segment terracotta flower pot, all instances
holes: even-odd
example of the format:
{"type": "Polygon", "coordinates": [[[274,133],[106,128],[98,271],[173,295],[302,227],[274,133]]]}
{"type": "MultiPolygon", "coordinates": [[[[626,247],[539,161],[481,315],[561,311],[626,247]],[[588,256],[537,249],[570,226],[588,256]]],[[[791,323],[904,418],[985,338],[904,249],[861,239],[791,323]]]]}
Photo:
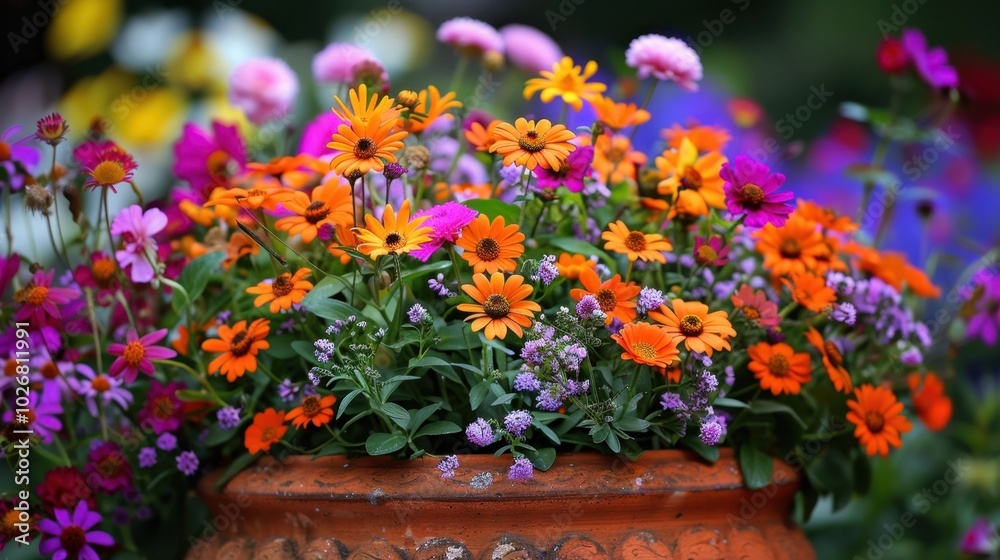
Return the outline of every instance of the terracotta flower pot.
{"type": "Polygon", "coordinates": [[[433,459],[406,461],[370,457],[349,459],[343,457],[266,459],[232,479],[220,494],[211,490],[218,471],[201,480],[200,495],[211,509],[212,517],[192,544],[188,559],[375,559],[412,560],[617,559],[815,559],[815,554],[803,532],[788,519],[800,476],[786,464],[776,461],[773,483],[756,492],[744,488],[732,450],[724,449],[717,464],[710,465],[683,451],[648,451],[637,461],[594,454],[562,454],[548,472],[537,472],[531,481],[509,481],[505,477],[510,458],[495,459],[490,455],[461,456],[461,467],[453,480],[442,479],[433,459]]]}

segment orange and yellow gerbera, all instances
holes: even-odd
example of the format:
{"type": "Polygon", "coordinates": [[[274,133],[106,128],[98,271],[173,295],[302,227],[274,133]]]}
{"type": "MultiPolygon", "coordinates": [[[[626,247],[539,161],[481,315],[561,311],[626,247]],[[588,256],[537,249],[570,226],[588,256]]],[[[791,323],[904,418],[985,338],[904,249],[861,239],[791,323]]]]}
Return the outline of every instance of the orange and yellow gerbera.
{"type": "Polygon", "coordinates": [[[250,177],[276,179],[285,187],[296,189],[301,189],[318,183],[320,178],[328,171],[328,165],[309,154],[298,154],[294,156],[283,156],[277,157],[266,163],[251,162],[247,164],[250,177]]]}
{"type": "Polygon", "coordinates": [[[255,307],[260,307],[265,304],[269,303],[269,312],[274,313],[290,310],[294,304],[299,304],[313,287],[313,283],[304,279],[312,273],[306,268],[299,268],[294,274],[286,272],[279,275],[271,281],[263,281],[254,286],[248,287],[245,292],[258,296],[254,301],[255,307]]]}
{"type": "Polygon", "coordinates": [[[271,407],[254,415],[253,423],[246,429],[244,437],[244,444],[249,453],[254,454],[261,452],[267,452],[273,444],[281,440],[289,428],[285,423],[285,411],[277,411],[271,407]]]}
{"type": "Polygon", "coordinates": [[[495,134],[497,139],[488,150],[502,155],[504,165],[526,166],[532,171],[538,166],[553,171],[559,171],[570,153],[577,147],[569,142],[576,136],[562,124],[553,124],[547,119],[529,121],[522,117],[517,119],[514,124],[503,122],[496,127],[495,134]]]}
{"type": "Polygon", "coordinates": [[[226,256],[222,262],[223,270],[227,271],[240,259],[245,256],[258,254],[260,251],[260,247],[252,238],[241,231],[236,231],[229,239],[226,248],[226,256]]]}
{"type": "Polygon", "coordinates": [[[820,313],[834,304],[837,298],[834,290],[826,285],[825,279],[810,272],[796,272],[791,274],[790,278],[782,278],[783,283],[788,287],[794,300],[814,313],[820,313]]]}
{"type": "Polygon", "coordinates": [[[342,247],[356,249],[358,244],[358,241],[351,227],[341,225],[337,225],[335,229],[335,234],[336,240],[330,243],[327,247],[329,253],[334,257],[339,259],[342,264],[348,264],[353,257],[347,252],[342,249],[342,247]]]}
{"type": "Polygon", "coordinates": [[[679,355],[676,341],[672,340],[662,328],[643,322],[626,324],[618,333],[612,334],[611,338],[623,348],[621,359],[665,369],[676,361],[679,355]]]}
{"type": "Polygon", "coordinates": [[[465,137],[470,144],[478,151],[485,152],[489,152],[491,147],[496,140],[495,131],[497,127],[502,121],[494,120],[485,127],[478,122],[472,122],[469,129],[464,131],[465,137]]]}
{"type": "Polygon", "coordinates": [[[606,323],[610,324],[615,317],[623,323],[631,323],[636,317],[636,302],[632,300],[641,292],[641,287],[632,282],[623,282],[619,274],[602,283],[594,268],[583,268],[580,272],[579,279],[584,288],[571,288],[570,295],[573,300],[580,301],[584,296],[593,295],[601,309],[606,314],[606,323]]]}
{"type": "Polygon", "coordinates": [[[386,163],[397,162],[395,152],[405,147],[403,141],[409,133],[405,131],[392,132],[394,121],[383,122],[374,115],[368,123],[353,117],[348,124],[340,124],[327,147],[339,152],[330,163],[332,170],[346,178],[354,172],[364,174],[370,171],[382,172],[386,163]]]}
{"type": "Polygon", "coordinates": [[[854,390],[854,399],[847,401],[849,411],[846,416],[847,420],[856,426],[854,433],[869,456],[879,455],[887,457],[891,447],[902,447],[901,435],[912,430],[912,424],[902,413],[904,406],[897,399],[891,390],[866,384],[854,390]]]}
{"type": "Polygon", "coordinates": [[[822,234],[817,230],[815,222],[809,221],[793,214],[783,227],[779,228],[770,223],[753,233],[756,240],[756,250],[763,255],[763,267],[769,270],[776,277],[816,270],[818,259],[825,257],[828,247],[824,244],[822,234]]]}
{"type": "Polygon", "coordinates": [[[815,347],[820,353],[823,365],[836,390],[845,393],[850,393],[852,389],[852,382],[850,374],[844,366],[844,360],[842,352],[832,341],[824,340],[823,336],[814,328],[810,326],[805,334],[807,341],[815,347]]]}
{"type": "Polygon", "coordinates": [[[433,85],[429,85],[427,89],[421,90],[418,95],[419,102],[412,110],[413,115],[407,119],[399,118],[397,128],[416,133],[422,132],[439,118],[453,120],[454,116],[446,111],[463,107],[462,103],[456,100],[456,92],[448,92],[442,96],[438,89],[433,85]]]}
{"type": "Polygon", "coordinates": [[[523,94],[525,99],[529,99],[536,93],[540,92],[540,99],[547,104],[557,97],[561,97],[564,103],[577,111],[582,110],[583,100],[592,101],[599,99],[601,95],[607,88],[605,84],[597,82],[587,82],[598,70],[597,62],[591,60],[583,67],[574,64],[573,59],[567,56],[554,64],[551,71],[540,71],[541,77],[529,79],[526,83],[523,94]]]}
{"type": "Polygon", "coordinates": [[[621,254],[625,254],[631,262],[640,259],[645,262],[654,261],[662,263],[666,262],[663,252],[672,250],[672,244],[660,234],[645,234],[639,231],[631,231],[624,222],[620,221],[609,224],[609,230],[602,233],[601,238],[606,241],[605,249],[621,254]]]}
{"type": "Polygon", "coordinates": [[[658,193],[675,201],[672,214],[682,211],[693,216],[707,215],[710,208],[725,208],[723,187],[724,181],[719,174],[722,166],[727,160],[721,153],[713,151],[699,156],[697,149],[691,141],[684,137],[679,148],[666,150],[655,161],[661,179],[657,186],[658,193]]]}
{"type": "Polygon", "coordinates": [[[497,216],[491,223],[487,215],[481,214],[464,227],[456,244],[463,249],[462,258],[467,261],[477,274],[484,272],[492,274],[498,271],[513,272],[518,268],[515,260],[523,254],[524,250],[523,242],[525,237],[516,224],[506,225],[504,216],[497,216]]]}
{"type": "Polygon", "coordinates": [[[236,187],[228,189],[215,189],[210,196],[209,200],[203,204],[206,209],[216,205],[223,205],[233,207],[242,207],[252,211],[261,208],[272,211],[276,209],[278,204],[284,202],[298,192],[284,187],[271,178],[253,180],[253,184],[248,188],[236,187]]]}
{"type": "Polygon", "coordinates": [[[472,276],[473,284],[462,284],[462,290],[476,301],[473,303],[464,303],[457,306],[458,311],[473,313],[465,321],[472,321],[471,329],[475,332],[482,330],[487,339],[505,338],[509,329],[518,337],[523,337],[523,328],[530,327],[535,313],[541,312],[541,307],[536,303],[526,299],[533,291],[533,286],[524,283],[524,278],[519,275],[513,275],[505,280],[503,272],[495,272],[488,278],[485,274],[477,273],[472,276]]]}
{"type": "Polygon", "coordinates": [[[276,229],[288,232],[289,235],[301,235],[302,241],[306,243],[312,242],[318,234],[320,228],[326,225],[334,228],[338,225],[353,225],[354,215],[354,198],[350,186],[341,183],[340,177],[335,177],[320,186],[315,188],[310,195],[298,191],[284,203],[285,208],[295,214],[278,219],[275,223],[276,229]]]}
{"type": "Polygon", "coordinates": [[[749,347],[748,354],[750,361],[748,368],[760,382],[761,389],[770,390],[773,395],[790,394],[799,394],[802,386],[811,379],[811,361],[808,353],[796,353],[791,346],[783,342],[772,345],[766,342],[761,342],[749,347]]]}
{"type": "Polygon", "coordinates": [[[337,399],[334,395],[328,395],[321,397],[317,395],[311,395],[303,398],[301,405],[289,411],[285,417],[285,420],[290,420],[296,428],[301,428],[311,423],[314,427],[318,427],[328,424],[334,417],[332,406],[336,403],[337,399]]]}
{"type": "Polygon", "coordinates": [[[240,321],[231,327],[224,325],[218,326],[218,338],[209,339],[204,341],[201,346],[202,350],[212,353],[222,353],[208,365],[208,374],[214,374],[219,373],[224,374],[229,382],[233,382],[247,372],[255,372],[257,368],[257,362],[256,357],[259,351],[269,349],[269,343],[266,339],[269,333],[269,321],[265,319],[257,319],[248,325],[246,321],[240,321]]]}
{"type": "Polygon", "coordinates": [[[688,350],[698,352],[710,357],[714,351],[732,350],[728,339],[737,335],[727,318],[728,314],[723,311],[709,312],[709,307],[701,302],[686,302],[678,298],[671,301],[671,306],[661,305],[660,311],[649,311],[649,317],[664,325],[667,334],[677,342],[683,341],[688,350]]]}
{"type": "Polygon", "coordinates": [[[928,430],[937,432],[945,428],[950,421],[953,410],[952,400],[947,396],[942,380],[933,372],[928,372],[922,376],[918,373],[914,373],[907,376],[908,385],[911,391],[913,406],[917,414],[928,430]]]}
{"type": "Polygon", "coordinates": [[[598,97],[591,102],[598,121],[608,128],[616,132],[630,126],[637,126],[650,120],[651,116],[649,112],[644,109],[639,108],[633,103],[616,103],[613,99],[606,97],[598,97]]]}
{"type": "Polygon", "coordinates": [[[861,270],[879,278],[897,290],[902,291],[905,285],[918,296],[930,298],[940,297],[941,293],[940,287],[934,285],[921,269],[910,264],[903,253],[891,251],[885,251],[881,252],[874,248],[862,245],[853,241],[845,244],[844,251],[858,257],[855,261],[855,265],[861,270]]]}
{"type": "Polygon", "coordinates": [[[670,148],[679,149],[686,137],[699,152],[721,152],[731,138],[727,130],[717,127],[697,125],[688,128],[684,128],[675,123],[670,129],[664,129],[661,134],[670,148]]]}
{"type": "Polygon", "coordinates": [[[829,230],[844,233],[851,233],[857,230],[859,225],[853,221],[850,217],[837,215],[833,210],[822,207],[814,202],[799,199],[794,213],[808,220],[815,222],[824,230],[829,230]]]}
{"type": "Polygon", "coordinates": [[[584,268],[595,270],[597,262],[581,254],[570,254],[565,252],[560,254],[555,264],[561,276],[569,280],[577,280],[584,268]]]}
{"type": "Polygon", "coordinates": [[[359,243],[356,249],[374,259],[384,255],[393,254],[402,255],[419,248],[422,244],[430,240],[431,228],[421,225],[431,216],[427,215],[410,219],[410,204],[408,200],[403,202],[397,215],[391,204],[386,206],[383,215],[383,221],[379,222],[370,214],[365,216],[366,227],[352,229],[359,243]]]}
{"type": "MultiPolygon", "coordinates": [[[[610,185],[614,185],[626,180],[636,180],[637,169],[646,165],[648,158],[644,153],[632,149],[632,143],[626,135],[616,135],[612,136],[605,134],[597,137],[594,147],[594,159],[591,165],[594,171],[610,185]]],[[[579,140],[581,146],[591,145],[591,137],[582,135],[579,140]]]]}
{"type": "Polygon", "coordinates": [[[362,83],[355,89],[349,90],[349,98],[350,108],[338,97],[334,97],[338,106],[331,109],[343,122],[349,122],[356,119],[365,124],[376,122],[383,124],[388,122],[395,123],[401,112],[395,103],[395,99],[387,96],[380,97],[377,92],[373,92],[369,99],[367,85],[362,83]]]}

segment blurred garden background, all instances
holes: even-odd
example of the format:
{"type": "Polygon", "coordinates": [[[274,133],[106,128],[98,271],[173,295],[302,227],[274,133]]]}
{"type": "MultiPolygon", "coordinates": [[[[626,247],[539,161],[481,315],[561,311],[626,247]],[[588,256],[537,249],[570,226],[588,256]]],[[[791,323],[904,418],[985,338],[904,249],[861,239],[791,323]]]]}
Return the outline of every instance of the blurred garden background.
{"type": "MultiPolygon", "coordinates": [[[[26,136],[40,116],[57,109],[71,124],[70,135],[77,141],[95,122],[140,161],[135,180],[149,200],[172,187],[173,148],[187,120],[208,124],[213,119],[239,123],[251,149],[282,139],[297,143],[302,125],[330,107],[335,90],[314,83],[310,67],[313,56],[331,41],[347,41],[371,50],[385,65],[393,91],[450,83],[456,57],[433,37],[440,22],[465,14],[501,28],[512,23],[532,26],[548,34],[576,61],[595,60],[615,99],[642,100],[635,80],[620,80],[628,41],[647,32],[683,38],[700,54],[706,75],[697,94],[663,87],[650,102],[655,121],[639,130],[639,141],[653,142],[664,128],[695,123],[728,127],[734,137],[725,154],[745,153],[788,175],[789,189],[859,218],[874,237],[880,216],[858,215],[865,178],[883,185],[876,194],[899,202],[883,233],[885,247],[905,252],[911,261],[930,270],[943,296],[928,309],[935,342],[929,363],[954,358],[952,369],[940,371],[954,400],[954,418],[938,438],[917,426],[902,449],[875,463],[867,498],[839,494],[821,503],[805,526],[821,558],[948,558],[958,556],[962,538],[979,518],[1000,522],[1000,406],[996,339],[964,341],[963,320],[978,312],[997,314],[995,297],[981,293],[1000,272],[996,249],[1000,236],[1000,42],[993,3],[921,0],[818,2],[727,0],[710,4],[580,0],[484,2],[396,0],[346,2],[238,0],[151,2],[112,0],[3,0],[4,55],[0,59],[0,129],[22,124],[26,136]],[[883,169],[867,168],[877,144],[871,129],[879,126],[890,103],[889,77],[879,69],[875,53],[886,35],[898,35],[905,26],[922,29],[930,44],[944,46],[959,74],[959,97],[934,138],[891,149],[883,169]],[[301,86],[293,118],[257,129],[227,101],[227,75],[238,63],[261,54],[281,57],[295,69],[301,86]]],[[[457,94],[466,107],[500,115],[521,100],[526,73],[509,67],[496,70],[470,69],[457,94]]],[[[926,88],[914,88],[899,100],[898,112],[919,119],[918,110],[948,99],[929,101],[926,88]]],[[[589,125],[594,116],[586,110],[570,115],[571,125],[589,125]]],[[[47,242],[18,249],[44,256],[47,242]]],[[[114,204],[133,204],[132,193],[122,192],[114,204]]],[[[11,224],[17,231],[24,222],[16,211],[11,224]]],[[[847,469],[847,465],[829,464],[822,468],[847,469]]],[[[877,200],[865,210],[879,213],[877,200]]]]}

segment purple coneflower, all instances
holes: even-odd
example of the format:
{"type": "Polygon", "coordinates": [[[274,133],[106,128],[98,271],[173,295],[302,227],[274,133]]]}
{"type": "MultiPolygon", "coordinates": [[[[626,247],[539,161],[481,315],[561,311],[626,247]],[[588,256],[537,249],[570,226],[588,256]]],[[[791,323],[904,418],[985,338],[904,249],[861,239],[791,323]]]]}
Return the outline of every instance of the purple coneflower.
{"type": "Polygon", "coordinates": [[[760,228],[771,222],[776,227],[782,227],[795,207],[788,203],[795,195],[790,192],[779,193],[775,192],[785,181],[785,175],[778,173],[772,173],[767,165],[755,161],[747,156],[738,155],[732,164],[728,162],[723,164],[719,174],[724,181],[725,202],[729,211],[734,215],[746,214],[744,223],[749,227],[760,228]]]}
{"type": "Polygon", "coordinates": [[[140,338],[134,330],[130,329],[126,336],[127,344],[113,343],[108,346],[108,353],[118,357],[111,365],[109,369],[109,374],[115,377],[121,377],[128,383],[134,382],[140,372],[152,376],[155,370],[151,360],[161,360],[173,358],[177,355],[176,351],[160,346],[155,346],[156,342],[164,339],[168,333],[167,329],[161,329],[145,335],[140,338]]]}
{"type": "Polygon", "coordinates": [[[100,557],[92,546],[113,547],[116,543],[111,535],[103,531],[90,530],[102,521],[102,517],[97,511],[90,511],[85,500],[80,500],[72,512],[65,509],[55,509],[54,514],[55,519],[43,519],[39,525],[39,530],[42,534],[42,540],[39,549],[39,553],[46,556],[52,556],[53,560],[77,559],[82,560],[99,560],[100,557]]]}

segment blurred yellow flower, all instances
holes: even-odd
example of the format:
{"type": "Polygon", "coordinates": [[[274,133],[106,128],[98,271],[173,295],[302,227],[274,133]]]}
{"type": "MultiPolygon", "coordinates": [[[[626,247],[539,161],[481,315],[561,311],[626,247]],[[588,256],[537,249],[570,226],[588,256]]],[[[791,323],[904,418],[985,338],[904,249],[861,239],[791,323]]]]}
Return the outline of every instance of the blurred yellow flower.
{"type": "Polygon", "coordinates": [[[123,14],[123,0],[74,0],[70,2],[61,2],[48,29],[46,37],[46,47],[51,57],[57,60],[70,60],[87,58],[105,50],[114,38],[118,30],[123,14]]]}
{"type": "Polygon", "coordinates": [[[601,93],[606,90],[606,85],[598,82],[587,83],[587,80],[597,72],[597,65],[595,61],[589,61],[584,68],[574,64],[571,57],[563,57],[560,61],[554,64],[552,71],[540,71],[542,77],[529,79],[526,83],[524,91],[524,99],[530,99],[536,92],[541,92],[540,97],[543,102],[548,103],[558,96],[576,111],[582,110],[582,100],[594,101],[601,97],[601,93]]]}

